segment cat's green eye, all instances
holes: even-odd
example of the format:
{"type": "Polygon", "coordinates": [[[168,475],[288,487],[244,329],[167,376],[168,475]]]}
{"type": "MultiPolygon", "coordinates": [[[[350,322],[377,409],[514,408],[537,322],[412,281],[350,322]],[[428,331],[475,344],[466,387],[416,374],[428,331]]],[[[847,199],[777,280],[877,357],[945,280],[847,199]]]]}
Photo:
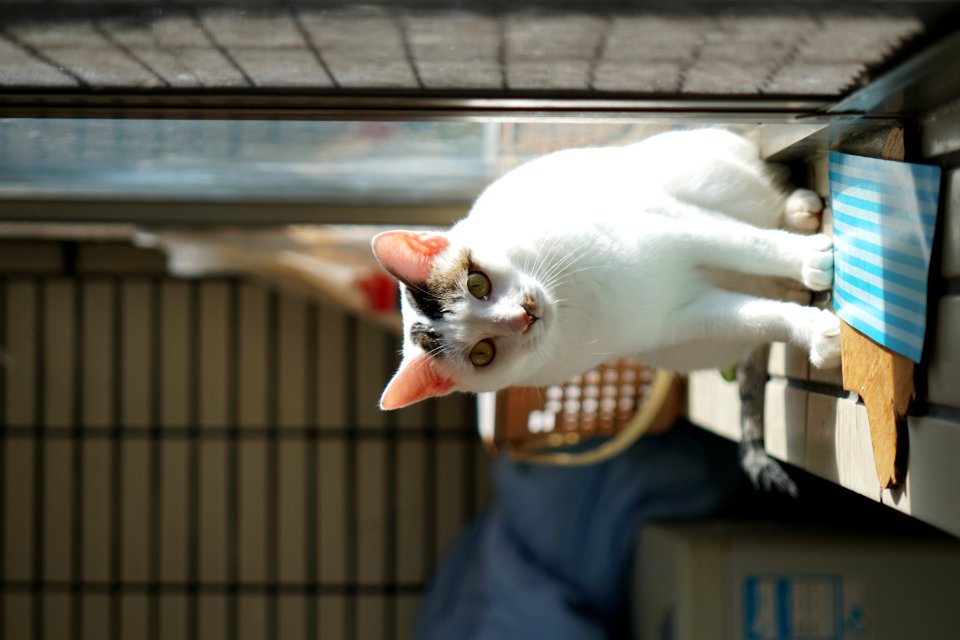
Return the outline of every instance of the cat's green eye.
{"type": "Polygon", "coordinates": [[[470,292],[475,298],[483,300],[489,297],[491,290],[491,284],[489,279],[484,273],[477,271],[473,271],[468,274],[467,281],[467,287],[470,292]]]}
{"type": "Polygon", "coordinates": [[[494,359],[495,353],[495,348],[493,344],[490,340],[481,340],[473,346],[469,354],[470,361],[475,366],[480,367],[488,365],[494,359]]]}

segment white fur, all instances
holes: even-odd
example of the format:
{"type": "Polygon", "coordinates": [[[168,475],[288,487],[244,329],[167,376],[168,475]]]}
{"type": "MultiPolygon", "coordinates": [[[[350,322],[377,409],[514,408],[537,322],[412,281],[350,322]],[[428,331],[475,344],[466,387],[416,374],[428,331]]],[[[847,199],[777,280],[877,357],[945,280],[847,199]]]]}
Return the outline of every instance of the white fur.
{"type": "MultiPolygon", "coordinates": [[[[839,359],[839,322],[831,312],[751,294],[753,280],[787,277],[817,291],[829,288],[832,282],[832,243],[826,235],[800,235],[778,229],[786,212],[808,228],[819,209],[809,193],[788,199],[751,142],[726,131],[709,129],[663,134],[627,147],[560,151],[523,165],[491,185],[479,198],[468,216],[449,230],[450,247],[440,261],[468,246],[478,267],[492,279],[494,295],[486,302],[467,296],[436,328],[459,344],[439,365],[463,391],[488,391],[515,385],[540,385],[554,383],[616,357],[631,356],[654,365],[680,370],[731,365],[754,344],[785,340],[808,349],[815,366],[837,366],[839,359]],[[517,307],[524,295],[533,295],[540,305],[542,318],[522,334],[487,335],[517,307]],[[490,366],[474,368],[464,356],[476,340],[494,339],[498,355],[490,366]]],[[[405,304],[405,359],[410,359],[420,352],[407,336],[415,315],[405,304]]]]}

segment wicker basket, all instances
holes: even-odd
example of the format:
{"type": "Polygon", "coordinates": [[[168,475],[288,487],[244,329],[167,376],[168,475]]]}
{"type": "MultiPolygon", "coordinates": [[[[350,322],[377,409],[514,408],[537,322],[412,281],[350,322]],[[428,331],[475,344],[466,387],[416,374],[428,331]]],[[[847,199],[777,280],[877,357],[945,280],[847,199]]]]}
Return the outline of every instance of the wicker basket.
{"type": "Polygon", "coordinates": [[[671,394],[674,378],[672,374],[651,368],[632,360],[623,359],[606,364],[570,379],[559,385],[547,387],[514,387],[496,393],[494,429],[484,440],[489,450],[506,454],[525,461],[558,464],[591,464],[610,457],[623,450],[653,425],[671,394]],[[605,439],[598,446],[574,453],[561,449],[594,439],[605,439]]]}

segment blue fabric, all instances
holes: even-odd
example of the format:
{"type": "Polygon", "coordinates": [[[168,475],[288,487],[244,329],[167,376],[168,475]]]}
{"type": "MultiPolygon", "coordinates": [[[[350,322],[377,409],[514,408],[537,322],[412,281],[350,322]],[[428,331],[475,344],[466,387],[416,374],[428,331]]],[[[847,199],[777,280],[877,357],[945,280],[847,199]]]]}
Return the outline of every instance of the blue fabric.
{"type": "Polygon", "coordinates": [[[835,251],[834,306],[840,318],[875,341],[917,362],[921,360],[926,330],[928,276],[938,209],[941,172],[939,167],[855,156],[830,151],[829,170],[835,251]]]}
{"type": "Polygon", "coordinates": [[[639,525],[644,522],[702,517],[718,510],[734,493],[742,478],[734,445],[682,422],[666,434],[642,438],[617,458],[591,467],[553,467],[520,464],[500,457],[493,462],[493,475],[498,495],[493,505],[463,532],[437,572],[420,614],[414,637],[424,639],[502,640],[512,638],[597,640],[624,636],[628,618],[627,605],[633,548],[639,525]]]}

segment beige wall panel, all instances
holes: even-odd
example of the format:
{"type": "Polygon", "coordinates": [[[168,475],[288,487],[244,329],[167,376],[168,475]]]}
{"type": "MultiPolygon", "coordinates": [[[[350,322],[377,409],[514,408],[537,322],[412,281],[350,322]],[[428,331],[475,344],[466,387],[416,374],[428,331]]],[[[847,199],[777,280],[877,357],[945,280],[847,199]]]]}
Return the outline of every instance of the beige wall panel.
{"type": "Polygon", "coordinates": [[[380,640],[385,637],[386,629],[384,628],[386,603],[385,598],[378,596],[361,596],[357,598],[355,613],[356,617],[356,635],[359,640],[380,640]]]}
{"type": "Polygon", "coordinates": [[[160,318],[161,326],[160,382],[161,388],[161,423],[165,426],[183,427],[188,425],[190,421],[191,377],[189,368],[191,360],[189,352],[192,337],[190,324],[192,299],[191,286],[185,282],[167,281],[162,285],[160,318]]]}
{"type": "Polygon", "coordinates": [[[347,317],[337,309],[327,306],[321,306],[319,316],[318,338],[319,348],[318,387],[317,391],[319,402],[319,426],[324,427],[345,427],[346,415],[345,394],[347,387],[345,376],[346,359],[347,317]]]}
{"type": "Polygon", "coordinates": [[[228,316],[229,284],[222,282],[204,282],[200,289],[200,340],[199,369],[199,420],[201,427],[223,427],[227,425],[228,417],[228,349],[229,331],[228,324],[230,320],[228,316]]]}
{"type": "Polygon", "coordinates": [[[304,461],[304,440],[297,439],[292,441],[281,440],[279,444],[278,461],[278,532],[278,579],[284,583],[302,583],[306,576],[306,548],[308,544],[316,544],[315,540],[309,541],[305,540],[306,515],[305,511],[306,503],[304,493],[306,472],[304,461]]]}
{"type": "Polygon", "coordinates": [[[41,290],[44,300],[43,341],[43,360],[42,364],[44,409],[44,425],[51,427],[65,427],[74,425],[75,401],[74,339],[75,341],[75,288],[77,284],[71,281],[61,279],[49,280],[41,290]]]}
{"type": "Polygon", "coordinates": [[[81,288],[83,336],[78,337],[82,340],[81,387],[82,418],[84,427],[110,427],[114,421],[113,399],[115,333],[122,328],[115,326],[114,318],[115,290],[112,282],[101,280],[92,280],[78,284],[81,288]]]}
{"type": "Polygon", "coordinates": [[[7,637],[12,639],[33,637],[33,609],[35,605],[33,596],[28,594],[11,593],[6,595],[0,604],[2,616],[0,616],[0,625],[3,629],[7,637]]]}
{"type": "Polygon", "coordinates": [[[138,594],[125,594],[120,596],[120,638],[147,638],[149,634],[148,629],[148,612],[149,608],[147,596],[138,594]]]}
{"type": "Polygon", "coordinates": [[[378,404],[384,386],[392,372],[388,369],[384,351],[388,345],[386,332],[379,326],[367,321],[359,321],[357,326],[356,399],[356,415],[358,427],[384,427],[387,423],[386,413],[380,410],[378,404]]]}
{"type": "MultiPolygon", "coordinates": [[[[187,636],[187,596],[179,595],[160,595],[159,610],[160,625],[159,632],[159,639],[164,640],[181,640],[187,636]]],[[[205,639],[218,637],[204,629],[200,636],[205,639]]]]}
{"type": "Polygon", "coordinates": [[[6,372],[4,377],[6,400],[6,424],[10,426],[35,426],[36,414],[36,390],[37,345],[39,324],[36,314],[37,298],[41,295],[34,280],[11,279],[7,281],[5,302],[7,317],[5,328],[4,342],[6,372]]]}
{"type": "Polygon", "coordinates": [[[72,568],[73,554],[72,536],[74,521],[74,511],[72,503],[73,481],[73,442],[65,439],[50,439],[43,443],[45,459],[44,466],[43,508],[44,508],[43,557],[44,567],[43,576],[46,580],[57,581],[69,581],[72,577],[72,568]]]}
{"type": "Polygon", "coordinates": [[[229,535],[227,513],[228,495],[227,458],[228,452],[226,442],[220,439],[202,440],[200,445],[199,512],[199,573],[201,581],[218,582],[225,582],[228,576],[227,557],[228,549],[227,542],[229,535]]]}
{"type": "Polygon", "coordinates": [[[396,625],[394,636],[399,639],[409,638],[413,637],[414,627],[422,600],[419,596],[399,595],[396,598],[396,625]]]}
{"type": "Polygon", "coordinates": [[[426,532],[425,510],[426,506],[425,479],[426,443],[418,439],[400,440],[397,444],[397,475],[394,486],[397,513],[396,544],[399,551],[397,555],[396,578],[399,582],[416,582],[424,579],[424,536],[426,532]]]}
{"type": "Polygon", "coordinates": [[[110,597],[102,594],[84,595],[80,600],[83,620],[82,633],[82,638],[110,638],[110,626],[111,622],[110,609],[110,597]]]}
{"type": "Polygon", "coordinates": [[[239,640],[266,640],[266,625],[267,605],[265,597],[256,595],[241,595],[239,606],[239,640]]]}
{"type": "Polygon", "coordinates": [[[264,427],[267,422],[267,386],[270,374],[267,369],[268,361],[267,323],[268,295],[262,287],[251,284],[243,284],[240,289],[239,296],[240,317],[239,332],[240,350],[238,362],[239,370],[239,424],[243,427],[264,427]]]}
{"type": "Polygon", "coordinates": [[[121,419],[126,428],[145,428],[151,426],[153,394],[152,387],[157,363],[153,361],[157,316],[154,307],[154,288],[150,280],[130,278],[122,281],[120,291],[122,309],[121,362],[123,380],[120,403],[121,419]]]}
{"type": "Polygon", "coordinates": [[[466,510],[464,502],[464,483],[465,479],[463,462],[465,444],[459,441],[441,441],[437,442],[435,498],[436,502],[435,560],[443,557],[459,532],[466,510]]]}
{"type": "Polygon", "coordinates": [[[44,445],[31,438],[8,438],[5,447],[5,469],[4,496],[5,512],[0,526],[4,527],[5,550],[3,548],[6,578],[10,580],[30,580],[33,576],[32,562],[35,550],[34,545],[39,544],[33,529],[33,516],[37,501],[37,488],[34,482],[35,447],[44,445]]]}
{"type": "Polygon", "coordinates": [[[259,439],[246,439],[241,442],[239,454],[240,474],[239,497],[239,538],[240,560],[239,578],[241,581],[262,582],[267,578],[267,560],[266,463],[266,445],[264,441],[259,439]]]}
{"type": "Polygon", "coordinates": [[[71,622],[72,606],[71,597],[65,594],[55,593],[49,593],[41,596],[43,608],[43,640],[68,640],[71,636],[71,622]]]}
{"type": "Polygon", "coordinates": [[[386,450],[383,442],[378,440],[361,440],[357,446],[357,504],[357,580],[362,583],[371,584],[381,584],[385,577],[385,515],[386,504],[384,471],[386,450]]]}
{"type": "Polygon", "coordinates": [[[186,481],[187,473],[187,445],[184,440],[170,440],[164,441],[161,451],[161,473],[160,536],[160,580],[166,582],[184,582],[187,578],[187,542],[188,530],[187,511],[188,489],[186,481]]]}
{"type": "Polygon", "coordinates": [[[320,595],[317,611],[317,623],[318,635],[325,640],[348,640],[346,619],[347,607],[346,598],[334,595],[320,595]]]}
{"type": "Polygon", "coordinates": [[[111,560],[113,549],[111,537],[113,512],[112,506],[112,449],[114,445],[108,440],[100,438],[88,438],[83,443],[83,532],[82,536],[83,554],[83,578],[88,581],[105,582],[111,578],[111,560]]]}
{"type": "Polygon", "coordinates": [[[277,622],[278,627],[277,636],[285,640],[302,640],[306,639],[305,621],[307,601],[303,596],[294,594],[279,596],[277,622]]]}
{"type": "Polygon", "coordinates": [[[345,487],[345,456],[346,446],[342,440],[322,440],[319,447],[318,464],[318,524],[319,539],[318,560],[319,564],[318,575],[321,582],[342,582],[347,579],[346,568],[347,531],[345,518],[347,497],[345,487]]]}
{"type": "Polygon", "coordinates": [[[149,569],[151,529],[154,525],[150,521],[149,487],[150,471],[150,442],[138,439],[129,439],[123,442],[121,453],[122,466],[121,507],[122,514],[121,541],[121,574],[124,581],[145,582],[149,580],[149,569]]]}
{"type": "Polygon", "coordinates": [[[278,369],[273,379],[277,386],[278,420],[280,427],[306,427],[306,358],[314,357],[306,352],[306,303],[302,299],[292,296],[284,296],[280,298],[278,318],[278,369]]]}
{"type": "Polygon", "coordinates": [[[197,604],[198,628],[198,637],[203,640],[228,640],[226,622],[227,600],[225,596],[217,594],[206,594],[200,596],[197,604]]]}

